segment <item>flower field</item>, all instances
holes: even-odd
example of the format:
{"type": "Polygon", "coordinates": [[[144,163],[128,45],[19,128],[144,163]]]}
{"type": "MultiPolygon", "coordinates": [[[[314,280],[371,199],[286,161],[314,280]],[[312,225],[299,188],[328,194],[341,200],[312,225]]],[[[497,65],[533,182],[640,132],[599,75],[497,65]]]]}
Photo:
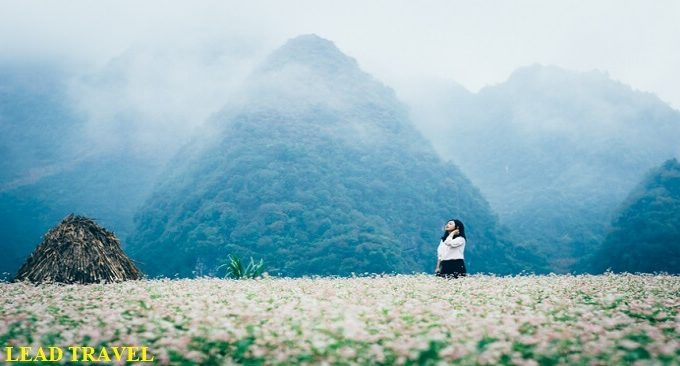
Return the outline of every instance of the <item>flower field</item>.
{"type": "Polygon", "coordinates": [[[403,275],[378,277],[235,280],[214,279],[133,281],[104,285],[33,285],[21,283],[0,283],[0,338],[4,346],[61,346],[80,345],[105,347],[126,345],[147,346],[157,364],[433,364],[512,364],[517,365],[590,364],[680,364],[680,276],[609,275],[598,276],[524,276],[510,277],[472,276],[456,280],[448,280],[425,275],[403,275]]]}

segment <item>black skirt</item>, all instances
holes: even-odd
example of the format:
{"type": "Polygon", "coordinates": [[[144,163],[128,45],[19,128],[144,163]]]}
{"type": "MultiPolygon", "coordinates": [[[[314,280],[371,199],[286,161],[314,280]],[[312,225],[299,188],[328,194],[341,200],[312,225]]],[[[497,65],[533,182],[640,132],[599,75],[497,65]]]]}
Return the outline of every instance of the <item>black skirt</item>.
{"type": "Polygon", "coordinates": [[[465,265],[463,259],[454,259],[452,260],[445,260],[440,262],[440,272],[436,274],[441,277],[450,277],[457,278],[460,276],[466,276],[466,270],[465,265]]]}

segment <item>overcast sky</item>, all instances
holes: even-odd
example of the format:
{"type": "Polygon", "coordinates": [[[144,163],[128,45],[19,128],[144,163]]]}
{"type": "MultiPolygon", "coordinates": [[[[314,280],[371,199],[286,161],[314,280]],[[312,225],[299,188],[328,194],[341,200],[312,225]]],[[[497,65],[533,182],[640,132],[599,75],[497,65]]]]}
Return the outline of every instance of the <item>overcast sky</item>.
{"type": "Polygon", "coordinates": [[[503,82],[518,67],[536,63],[556,65],[576,71],[601,70],[636,89],[652,92],[680,110],[680,1],[626,1],[622,0],[582,1],[333,1],[187,1],[183,2],[163,1],[0,1],[0,57],[57,57],[68,62],[81,62],[85,65],[101,65],[135,45],[154,45],[158,47],[172,47],[176,43],[183,44],[219,42],[236,44],[244,58],[261,56],[297,34],[314,33],[334,41],[341,50],[358,60],[363,69],[389,84],[412,79],[446,79],[456,81],[473,92],[486,85],[503,82]]]}

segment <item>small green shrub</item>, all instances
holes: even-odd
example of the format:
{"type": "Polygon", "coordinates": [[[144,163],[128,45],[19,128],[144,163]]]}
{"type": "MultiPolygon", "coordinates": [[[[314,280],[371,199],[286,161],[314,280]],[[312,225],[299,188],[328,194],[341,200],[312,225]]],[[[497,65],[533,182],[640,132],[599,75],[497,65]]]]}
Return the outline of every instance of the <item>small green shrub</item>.
{"type": "Polygon", "coordinates": [[[237,279],[252,278],[257,278],[261,276],[263,272],[264,268],[264,264],[262,259],[256,263],[252,257],[251,257],[248,265],[244,268],[240,258],[236,256],[229,255],[227,262],[223,264],[218,267],[218,271],[225,267],[226,269],[225,278],[237,279]]]}

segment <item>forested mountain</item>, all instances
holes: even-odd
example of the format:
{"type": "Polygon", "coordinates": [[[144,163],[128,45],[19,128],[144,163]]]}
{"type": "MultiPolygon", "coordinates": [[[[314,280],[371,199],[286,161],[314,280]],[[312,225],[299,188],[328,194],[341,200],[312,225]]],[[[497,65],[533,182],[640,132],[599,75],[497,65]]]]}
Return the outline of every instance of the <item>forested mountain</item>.
{"type": "Polygon", "coordinates": [[[552,268],[557,271],[582,270],[581,260],[604,240],[607,225],[618,205],[647,171],[668,157],[677,156],[680,151],[680,114],[651,94],[636,91],[600,72],[579,73],[548,66],[537,65],[519,69],[504,83],[487,87],[473,94],[456,85],[410,98],[414,118],[442,155],[453,160],[487,198],[503,224],[509,226],[513,241],[528,245],[550,260],[552,268]]]}
{"type": "Polygon", "coordinates": [[[506,82],[471,93],[455,83],[410,89],[410,114],[390,90],[357,67],[357,62],[341,53],[332,43],[311,35],[290,41],[257,67],[235,95],[232,90],[247,76],[258,48],[250,44],[189,44],[172,50],[162,47],[134,46],[93,74],[51,62],[0,62],[0,228],[1,272],[14,272],[50,226],[72,212],[93,217],[117,234],[143,261],[156,251],[169,257],[163,271],[147,263],[153,274],[190,274],[195,267],[210,269],[228,253],[265,258],[276,271],[286,274],[429,270],[439,225],[453,215],[470,224],[469,262],[472,270],[508,273],[524,269],[544,270],[539,257],[548,258],[551,269],[560,272],[601,268],[588,261],[604,240],[618,206],[647,172],[659,162],[680,155],[680,114],[651,94],[636,91],[600,72],[574,72],[540,64],[516,70],[506,82]],[[163,166],[205,117],[210,116],[200,132],[173,158],[150,198],[154,183],[163,166]],[[495,211],[506,229],[499,229],[495,211]],[[145,201],[134,223],[131,218],[145,201]],[[222,112],[213,113],[226,101],[222,112]]]}
{"type": "Polygon", "coordinates": [[[333,43],[313,35],[305,35],[291,40],[268,57],[247,80],[240,95],[207,122],[202,132],[181,150],[169,164],[154,193],[135,218],[137,230],[127,248],[149,275],[187,276],[197,271],[213,272],[220,259],[230,254],[264,259],[270,273],[287,275],[433,271],[436,249],[443,222],[457,216],[466,223],[469,244],[466,254],[469,270],[508,273],[540,267],[540,260],[507,240],[486,202],[477,190],[454,165],[443,163],[408,118],[407,113],[392,91],[361,70],[356,61],[340,52],[333,43]]]}
{"type": "Polygon", "coordinates": [[[630,194],[618,212],[604,243],[590,261],[594,271],[599,272],[610,269],[616,272],[664,272],[680,274],[680,164],[676,159],[672,159],[652,171],[630,194]]]}

